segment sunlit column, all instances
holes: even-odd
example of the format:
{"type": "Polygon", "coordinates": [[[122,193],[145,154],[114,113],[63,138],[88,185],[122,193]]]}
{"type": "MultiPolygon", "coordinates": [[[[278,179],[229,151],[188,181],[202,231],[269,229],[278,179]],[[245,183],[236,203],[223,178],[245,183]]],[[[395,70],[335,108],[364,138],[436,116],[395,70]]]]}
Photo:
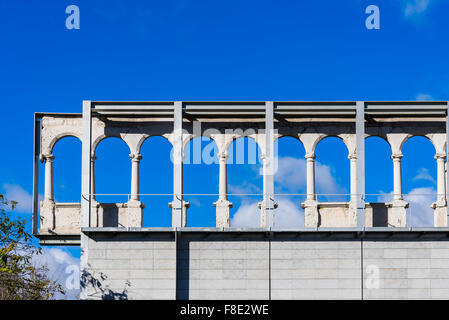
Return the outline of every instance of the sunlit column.
{"type": "Polygon", "coordinates": [[[43,156],[45,160],[45,187],[44,200],[49,201],[54,201],[54,197],[53,176],[53,161],[55,157],[51,154],[47,154],[49,155],[43,155],[43,156]]]}
{"type": "Polygon", "coordinates": [[[218,201],[214,202],[214,206],[216,207],[216,227],[230,227],[230,208],[232,208],[232,203],[227,200],[227,162],[228,154],[224,152],[218,154],[219,164],[219,197],[218,201]]]}
{"type": "Polygon", "coordinates": [[[394,185],[393,196],[393,200],[391,203],[387,203],[388,211],[388,227],[406,227],[406,209],[410,205],[403,199],[402,190],[401,164],[401,162],[403,156],[400,152],[396,154],[392,154],[391,158],[393,161],[394,185]]]}
{"type": "Polygon", "coordinates": [[[304,209],[305,217],[305,227],[315,228],[319,226],[319,219],[318,204],[316,200],[315,187],[315,158],[316,158],[314,153],[309,153],[305,155],[306,163],[306,169],[307,191],[307,196],[305,201],[300,205],[304,209]]]}
{"type": "Polygon", "coordinates": [[[44,200],[40,204],[40,226],[41,232],[48,232],[48,230],[55,230],[55,205],[54,198],[53,175],[53,164],[54,156],[51,154],[47,154],[42,156],[41,160],[45,160],[45,171],[44,200]]]}
{"type": "Polygon", "coordinates": [[[436,159],[437,163],[437,191],[438,197],[437,195],[438,200],[446,201],[446,197],[445,195],[446,193],[445,182],[445,163],[446,155],[437,153],[434,158],[436,159]]]}
{"type": "Polygon", "coordinates": [[[227,161],[228,155],[225,153],[221,153],[218,155],[219,159],[219,200],[227,200],[227,161]]]}
{"type": "Polygon", "coordinates": [[[401,160],[403,156],[402,154],[392,154],[391,158],[393,161],[394,181],[394,194],[393,199],[396,200],[402,200],[403,198],[402,191],[402,187],[401,166],[401,160]]]}
{"type": "Polygon", "coordinates": [[[316,158],[315,154],[306,154],[305,156],[306,160],[307,172],[306,171],[307,179],[307,200],[314,200],[316,199],[315,190],[315,158],[316,158]]]}
{"type": "Polygon", "coordinates": [[[131,200],[139,200],[139,164],[142,157],[140,154],[130,154],[130,157],[132,161],[132,165],[131,186],[131,200]]]}

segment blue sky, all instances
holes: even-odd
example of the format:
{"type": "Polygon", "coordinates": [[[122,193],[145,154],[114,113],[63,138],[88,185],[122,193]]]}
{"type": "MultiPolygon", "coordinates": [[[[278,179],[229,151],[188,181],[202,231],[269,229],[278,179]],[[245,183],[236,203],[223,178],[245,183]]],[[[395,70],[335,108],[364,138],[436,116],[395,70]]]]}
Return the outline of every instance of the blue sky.
{"type": "MultiPolygon", "coordinates": [[[[407,100],[428,99],[449,100],[448,23],[449,2],[443,0],[251,1],[122,1],[76,0],[72,1],[0,0],[0,92],[3,115],[1,119],[3,156],[0,160],[0,191],[21,202],[18,212],[30,221],[30,198],[32,183],[33,112],[81,112],[81,100],[407,100]],[[65,29],[65,8],[72,3],[80,8],[80,30],[65,29]],[[365,9],[370,3],[380,7],[380,30],[367,30],[365,9]]],[[[436,168],[433,145],[423,138],[416,137],[406,143],[403,150],[403,192],[413,194],[435,192],[436,168]]],[[[118,139],[108,139],[99,144],[96,177],[98,193],[130,193],[130,162],[126,145],[118,139]]],[[[317,150],[318,192],[348,193],[349,189],[349,163],[345,146],[339,139],[328,138],[320,143],[317,150]]],[[[161,138],[151,138],[143,144],[141,170],[141,193],[172,193],[172,168],[169,161],[170,145],[161,138]]],[[[81,142],[66,137],[55,146],[55,196],[58,201],[79,201],[81,142]]],[[[392,192],[392,168],[389,145],[379,139],[371,138],[367,140],[366,192],[375,194],[392,192]]],[[[286,139],[279,142],[279,152],[284,169],[276,179],[276,192],[281,193],[303,193],[305,189],[305,171],[296,169],[304,166],[304,150],[299,142],[286,139]]],[[[184,170],[185,193],[218,193],[218,165],[187,165],[184,170]]],[[[263,179],[257,173],[257,165],[231,165],[228,170],[229,193],[260,193],[263,179]]],[[[169,197],[147,197],[142,199],[146,204],[144,225],[170,225],[169,197]]],[[[187,199],[191,204],[189,220],[191,225],[212,225],[214,220],[213,204],[217,197],[191,197],[187,199]]],[[[261,199],[254,197],[231,197],[234,207],[231,214],[237,216],[235,223],[245,223],[258,215],[253,205],[261,199]]],[[[281,198],[284,222],[301,223],[300,196],[281,198]]],[[[434,199],[417,195],[418,208],[427,208],[434,199]]],[[[78,248],[62,249],[77,258],[78,248]]]]}

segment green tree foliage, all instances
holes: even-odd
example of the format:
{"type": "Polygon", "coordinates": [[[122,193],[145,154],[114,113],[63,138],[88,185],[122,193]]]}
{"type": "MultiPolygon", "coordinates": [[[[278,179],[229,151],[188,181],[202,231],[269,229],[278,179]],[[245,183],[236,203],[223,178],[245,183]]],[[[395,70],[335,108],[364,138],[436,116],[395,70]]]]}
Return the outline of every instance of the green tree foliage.
{"type": "Polygon", "coordinates": [[[37,255],[41,254],[41,248],[34,246],[32,242],[32,235],[27,232],[25,228],[25,220],[22,218],[12,218],[11,213],[17,204],[15,201],[9,201],[0,194],[0,300],[42,300],[51,299],[58,292],[64,294],[62,286],[48,278],[47,274],[48,270],[45,266],[35,266],[32,259],[37,255]]]}

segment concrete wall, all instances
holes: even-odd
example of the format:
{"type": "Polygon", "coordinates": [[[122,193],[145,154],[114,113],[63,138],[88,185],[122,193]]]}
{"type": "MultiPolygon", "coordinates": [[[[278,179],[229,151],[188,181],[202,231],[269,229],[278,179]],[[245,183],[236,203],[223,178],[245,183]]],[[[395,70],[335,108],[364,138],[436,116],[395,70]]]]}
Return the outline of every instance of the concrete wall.
{"type": "Polygon", "coordinates": [[[94,236],[89,239],[87,252],[89,268],[87,272],[81,272],[81,288],[85,282],[89,299],[176,299],[176,243],[171,239],[170,234],[154,235],[147,239],[143,236],[138,237],[125,234],[109,235],[94,236]]]}
{"type": "Polygon", "coordinates": [[[82,280],[87,284],[89,298],[168,299],[365,299],[432,299],[449,297],[449,239],[445,233],[423,236],[416,232],[380,233],[367,234],[362,237],[356,232],[339,232],[335,233],[315,232],[304,233],[290,232],[268,234],[261,232],[184,232],[175,236],[173,231],[161,232],[126,232],[110,233],[106,232],[90,233],[87,251],[90,270],[82,280]]]}

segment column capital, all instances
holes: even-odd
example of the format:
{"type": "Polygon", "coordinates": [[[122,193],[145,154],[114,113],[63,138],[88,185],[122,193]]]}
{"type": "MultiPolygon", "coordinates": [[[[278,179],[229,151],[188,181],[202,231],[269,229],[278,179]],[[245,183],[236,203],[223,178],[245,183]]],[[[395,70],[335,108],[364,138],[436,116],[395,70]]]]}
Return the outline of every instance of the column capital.
{"type": "Polygon", "coordinates": [[[140,154],[134,153],[136,154],[131,154],[129,155],[130,159],[134,162],[134,161],[137,162],[141,160],[142,159],[142,155],[140,154]]]}
{"type": "Polygon", "coordinates": [[[305,154],[305,159],[309,161],[313,161],[316,157],[317,156],[313,153],[309,153],[305,154]]]}
{"type": "Polygon", "coordinates": [[[434,159],[439,160],[443,160],[443,162],[446,158],[446,154],[442,153],[436,153],[434,157],[434,159]]]}
{"type": "Polygon", "coordinates": [[[42,163],[45,159],[46,163],[48,160],[48,162],[52,162],[54,160],[55,156],[52,154],[41,154],[40,157],[42,163]]]}
{"type": "Polygon", "coordinates": [[[228,156],[228,153],[226,152],[219,152],[218,155],[218,159],[221,160],[227,160],[228,156]]]}
{"type": "Polygon", "coordinates": [[[402,159],[403,155],[402,153],[394,153],[391,155],[391,159],[394,161],[400,161],[402,159]]]}
{"type": "Polygon", "coordinates": [[[355,152],[352,152],[348,154],[348,159],[352,160],[356,160],[357,158],[357,156],[355,152]]]}

